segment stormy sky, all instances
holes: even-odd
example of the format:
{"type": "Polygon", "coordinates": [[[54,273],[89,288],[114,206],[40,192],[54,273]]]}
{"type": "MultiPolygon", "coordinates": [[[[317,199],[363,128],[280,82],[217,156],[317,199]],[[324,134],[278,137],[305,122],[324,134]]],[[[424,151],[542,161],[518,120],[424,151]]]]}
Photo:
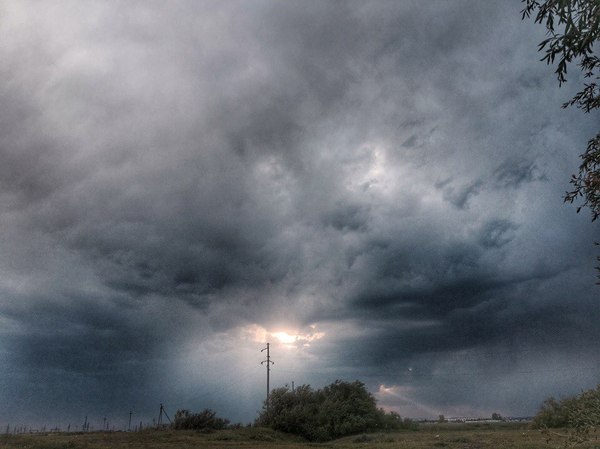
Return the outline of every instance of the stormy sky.
{"type": "Polygon", "coordinates": [[[573,394],[595,386],[600,376],[600,311],[594,266],[600,235],[588,212],[562,202],[587,141],[598,132],[598,115],[559,107],[575,93],[582,82],[574,66],[562,89],[536,50],[545,30],[521,18],[519,1],[204,1],[4,1],[0,10],[0,424],[81,426],[86,415],[93,425],[125,426],[132,410],[134,423],[156,420],[161,402],[171,417],[177,409],[212,409],[233,421],[252,422],[266,394],[265,343],[271,343],[271,388],[293,383],[320,387],[339,379],[363,381],[384,408],[410,417],[532,415],[545,397],[573,394]]]}

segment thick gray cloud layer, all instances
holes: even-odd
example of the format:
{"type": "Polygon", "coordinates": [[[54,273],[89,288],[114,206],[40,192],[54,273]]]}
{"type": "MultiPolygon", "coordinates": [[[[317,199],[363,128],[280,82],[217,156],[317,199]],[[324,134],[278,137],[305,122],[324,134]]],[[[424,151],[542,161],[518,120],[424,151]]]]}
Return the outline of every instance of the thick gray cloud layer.
{"type": "Polygon", "coordinates": [[[131,408],[148,423],[161,401],[173,408],[212,408],[236,420],[252,420],[264,391],[260,349],[270,339],[276,356],[275,383],[327,383],[341,377],[365,380],[383,405],[407,415],[532,414],[545,396],[575,393],[598,380],[598,288],[594,286],[594,241],[599,232],[587,217],[560,203],[588,138],[596,131],[597,117],[559,107],[576,90],[576,76],[561,90],[535,52],[544,31],[520,20],[520,2],[270,2],[7,2],[0,5],[0,218],[3,230],[0,239],[0,392],[4,406],[1,422],[77,421],[87,415],[121,422],[131,408]],[[277,331],[299,336],[293,343],[275,335],[277,331]]]}

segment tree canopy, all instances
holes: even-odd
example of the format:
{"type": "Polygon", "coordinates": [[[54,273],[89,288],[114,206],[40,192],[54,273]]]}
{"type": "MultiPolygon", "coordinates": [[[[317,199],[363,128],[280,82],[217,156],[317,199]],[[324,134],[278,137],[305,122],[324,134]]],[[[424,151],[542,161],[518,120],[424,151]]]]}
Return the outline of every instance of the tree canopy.
{"type": "MultiPolygon", "coordinates": [[[[567,72],[569,64],[574,63],[582,70],[585,80],[583,88],[571,100],[564,103],[563,107],[575,106],[588,113],[600,108],[600,59],[595,53],[594,45],[600,38],[600,0],[548,0],[541,2],[537,0],[523,0],[525,7],[522,11],[522,19],[534,17],[535,23],[543,24],[546,28],[548,37],[539,44],[539,50],[544,52],[543,61],[550,65],[556,64],[555,72],[560,86],[567,81],[567,72]]],[[[600,216],[600,132],[589,140],[586,150],[581,156],[582,161],[579,167],[579,172],[571,177],[572,190],[566,192],[564,200],[571,203],[582,200],[577,209],[577,213],[584,207],[590,207],[593,222],[600,216]]],[[[600,266],[597,266],[598,276],[600,280],[600,266]]]]}
{"type": "MultiPolygon", "coordinates": [[[[541,2],[537,0],[524,0],[525,6],[522,12],[524,18],[534,17],[535,23],[543,24],[547,31],[547,37],[539,45],[539,50],[544,52],[543,61],[550,65],[556,64],[555,74],[560,85],[567,81],[567,71],[570,64],[575,63],[582,71],[586,80],[582,89],[569,101],[563,104],[563,107],[574,106],[588,113],[600,107],[600,72],[600,59],[595,53],[594,45],[600,38],[600,2],[596,0],[548,0],[541,2]]],[[[566,193],[565,200],[572,203],[579,198],[583,200],[577,211],[584,207],[590,207],[593,221],[600,217],[600,133],[588,141],[587,149],[581,156],[582,161],[578,173],[571,178],[572,190],[566,193]]]]}

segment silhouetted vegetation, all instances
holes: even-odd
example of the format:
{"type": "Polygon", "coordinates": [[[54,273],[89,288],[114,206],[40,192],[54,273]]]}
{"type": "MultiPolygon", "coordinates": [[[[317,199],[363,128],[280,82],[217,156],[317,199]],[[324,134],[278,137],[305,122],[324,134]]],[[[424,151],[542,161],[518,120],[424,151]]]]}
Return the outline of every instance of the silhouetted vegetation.
{"type": "Polygon", "coordinates": [[[176,412],[172,426],[174,429],[181,430],[199,430],[203,431],[218,430],[225,428],[229,424],[229,420],[216,416],[216,412],[209,409],[206,409],[199,413],[192,413],[188,410],[182,409],[176,412]]]}
{"type": "MultiPolygon", "coordinates": [[[[547,31],[547,37],[539,45],[539,50],[545,52],[542,60],[551,65],[556,62],[555,73],[560,85],[567,81],[566,75],[569,64],[576,63],[581,70],[586,81],[583,88],[569,101],[563,104],[563,107],[575,106],[588,113],[600,108],[600,59],[595,53],[595,45],[600,38],[600,2],[585,0],[524,0],[523,18],[533,17],[536,23],[543,24],[547,31]]],[[[588,141],[588,147],[581,157],[582,161],[578,175],[574,175],[571,180],[574,190],[566,194],[565,201],[573,202],[577,198],[583,198],[583,205],[591,209],[593,221],[600,216],[600,133],[588,141]]]]}
{"type": "MultiPolygon", "coordinates": [[[[539,44],[539,51],[544,51],[543,61],[550,65],[558,61],[555,73],[560,85],[566,81],[568,64],[577,63],[586,81],[583,88],[569,101],[563,104],[563,108],[574,106],[588,113],[600,109],[600,57],[596,54],[594,45],[600,40],[600,2],[588,0],[522,0],[525,4],[522,14],[524,18],[533,17],[536,23],[543,24],[547,31],[547,38],[539,44]]],[[[581,156],[582,162],[577,175],[572,175],[571,182],[573,190],[566,193],[564,200],[571,203],[582,198],[582,203],[577,209],[578,213],[583,206],[591,209],[593,221],[600,217],[600,133],[588,141],[587,149],[581,156]]],[[[600,280],[600,265],[596,267],[600,280]]],[[[596,259],[600,262],[600,256],[596,259]]]]}
{"type": "Polygon", "coordinates": [[[257,420],[257,425],[265,425],[277,430],[301,436],[311,441],[326,441],[344,436],[378,430],[395,430],[403,428],[415,428],[411,420],[404,420],[396,413],[387,414],[382,410],[377,408],[375,399],[366,389],[363,383],[358,381],[348,382],[338,380],[322,389],[314,390],[308,385],[303,385],[293,390],[286,387],[276,389],[271,392],[267,411],[266,400],[262,412],[257,420]]]}

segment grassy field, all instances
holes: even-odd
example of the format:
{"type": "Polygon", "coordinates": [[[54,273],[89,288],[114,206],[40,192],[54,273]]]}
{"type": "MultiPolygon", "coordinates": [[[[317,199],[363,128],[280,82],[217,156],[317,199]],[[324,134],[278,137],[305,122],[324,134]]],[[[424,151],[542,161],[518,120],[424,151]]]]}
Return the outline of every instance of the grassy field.
{"type": "MultiPolygon", "coordinates": [[[[0,449],[7,449],[135,449],[139,448],[162,449],[182,449],[203,448],[210,449],[233,448],[277,448],[298,449],[319,448],[342,449],[384,449],[389,448],[422,449],[426,448],[473,449],[534,449],[563,447],[564,440],[556,436],[529,429],[527,425],[515,424],[498,425],[484,424],[473,424],[465,425],[455,424],[435,425],[423,425],[416,431],[411,431],[358,435],[322,444],[306,442],[298,438],[261,428],[243,428],[204,433],[189,431],[146,431],[134,433],[117,432],[111,433],[100,432],[22,435],[0,435],[0,449]]],[[[577,447],[592,448],[599,447],[597,442],[577,447]]]]}

